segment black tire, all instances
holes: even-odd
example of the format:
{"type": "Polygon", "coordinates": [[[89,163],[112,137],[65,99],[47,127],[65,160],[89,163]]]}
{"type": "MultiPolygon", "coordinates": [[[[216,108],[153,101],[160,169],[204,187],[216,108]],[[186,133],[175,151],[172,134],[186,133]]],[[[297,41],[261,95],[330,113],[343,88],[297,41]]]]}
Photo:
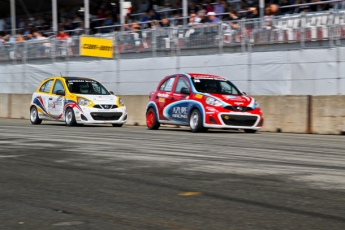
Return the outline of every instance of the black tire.
{"type": "Polygon", "coordinates": [[[191,132],[197,133],[195,132],[201,132],[206,129],[203,126],[203,122],[201,114],[199,110],[198,109],[193,109],[190,115],[189,122],[191,132]]]}
{"type": "Polygon", "coordinates": [[[65,120],[66,126],[73,126],[77,124],[76,121],[74,112],[72,108],[67,108],[65,114],[65,120]]]}
{"type": "Polygon", "coordinates": [[[155,130],[159,129],[160,126],[160,122],[159,124],[157,116],[155,109],[151,108],[147,111],[146,116],[146,123],[149,130],[155,130]]]}
{"type": "Polygon", "coordinates": [[[31,123],[35,125],[43,123],[42,122],[42,121],[40,118],[39,120],[38,113],[36,106],[32,106],[30,110],[30,119],[31,123]]]}
{"type": "Polygon", "coordinates": [[[112,124],[113,127],[122,127],[124,125],[122,124],[112,124]]]}
{"type": "Polygon", "coordinates": [[[244,129],[244,132],[247,133],[256,133],[257,131],[258,130],[248,129],[244,129]]]}

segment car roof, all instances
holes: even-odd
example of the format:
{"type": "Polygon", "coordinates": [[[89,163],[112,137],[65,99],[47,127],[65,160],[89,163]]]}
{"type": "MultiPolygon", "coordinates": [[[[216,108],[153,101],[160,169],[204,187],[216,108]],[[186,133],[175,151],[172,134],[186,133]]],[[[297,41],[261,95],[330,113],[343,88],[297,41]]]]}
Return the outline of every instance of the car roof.
{"type": "Polygon", "coordinates": [[[94,80],[90,78],[80,77],[64,77],[60,76],[63,78],[67,80],[94,80]]]}
{"type": "Polygon", "coordinates": [[[186,73],[192,78],[208,79],[209,79],[227,80],[228,79],[219,76],[208,74],[191,73],[186,73]]]}

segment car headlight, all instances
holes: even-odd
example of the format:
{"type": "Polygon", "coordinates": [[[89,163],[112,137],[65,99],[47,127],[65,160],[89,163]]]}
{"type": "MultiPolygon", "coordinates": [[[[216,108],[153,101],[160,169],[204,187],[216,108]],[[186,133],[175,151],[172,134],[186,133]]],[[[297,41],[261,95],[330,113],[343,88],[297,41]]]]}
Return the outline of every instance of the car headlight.
{"type": "Polygon", "coordinates": [[[84,98],[78,98],[78,105],[85,106],[87,106],[91,105],[91,102],[88,100],[84,98]]]}
{"type": "Polygon", "coordinates": [[[120,98],[119,99],[119,103],[121,106],[125,106],[125,105],[124,101],[120,98]]]}
{"type": "Polygon", "coordinates": [[[211,97],[207,97],[206,100],[206,104],[214,106],[220,106],[222,105],[221,101],[211,97]]]}
{"type": "Polygon", "coordinates": [[[260,104],[256,99],[254,103],[254,108],[260,108],[260,104]]]}

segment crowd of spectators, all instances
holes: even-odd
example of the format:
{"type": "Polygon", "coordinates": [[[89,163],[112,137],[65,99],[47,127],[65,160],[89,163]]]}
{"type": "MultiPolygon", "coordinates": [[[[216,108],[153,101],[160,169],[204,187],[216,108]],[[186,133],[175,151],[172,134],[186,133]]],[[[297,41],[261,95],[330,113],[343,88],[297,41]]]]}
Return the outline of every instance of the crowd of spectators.
{"type": "MultiPolygon", "coordinates": [[[[221,21],[226,21],[231,27],[236,28],[238,25],[236,21],[243,18],[250,19],[259,18],[259,0],[188,0],[188,14],[187,25],[193,25],[203,23],[212,23],[221,21]]],[[[177,26],[183,24],[182,13],[182,0],[156,0],[139,0],[139,3],[133,2],[125,19],[124,30],[128,31],[151,28],[177,26]]],[[[10,37],[11,23],[10,14],[0,19],[0,43],[13,42],[18,42],[43,39],[53,35],[52,13],[43,13],[45,14],[30,17],[30,18],[21,17],[17,18],[16,25],[18,29],[16,37],[10,37]]],[[[120,21],[120,10],[118,1],[100,0],[92,0],[90,7],[90,21],[91,33],[99,32],[98,27],[109,26],[101,32],[109,32],[120,27],[114,27],[114,25],[118,25],[120,21]]],[[[67,6],[59,8],[58,15],[58,30],[60,31],[57,37],[60,39],[67,39],[69,31],[73,31],[73,35],[79,35],[84,33],[84,14],[80,7],[75,7],[67,6]]],[[[307,6],[291,8],[284,8],[280,9],[280,6],[294,5],[311,2],[317,2],[322,0],[265,0],[265,19],[268,20],[277,15],[326,10],[334,6],[328,4],[307,6]]]]}

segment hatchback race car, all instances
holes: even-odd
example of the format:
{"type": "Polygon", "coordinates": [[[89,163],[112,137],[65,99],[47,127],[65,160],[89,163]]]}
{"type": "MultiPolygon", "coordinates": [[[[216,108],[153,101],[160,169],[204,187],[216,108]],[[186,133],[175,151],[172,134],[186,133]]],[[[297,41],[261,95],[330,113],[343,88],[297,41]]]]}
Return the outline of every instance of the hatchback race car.
{"type": "Polygon", "coordinates": [[[113,92],[109,91],[100,83],[92,79],[76,77],[54,77],[46,79],[42,82],[32,97],[30,108],[30,119],[32,124],[41,124],[42,120],[59,121],[64,121],[68,127],[77,124],[111,124],[115,127],[121,127],[127,120],[127,114],[125,105],[122,99],[117,96],[113,95],[113,92]]]}
{"type": "Polygon", "coordinates": [[[258,101],[239,90],[233,83],[226,79],[218,76],[205,74],[178,74],[165,77],[159,84],[156,90],[150,93],[149,100],[146,111],[146,122],[149,129],[153,130],[159,128],[161,124],[168,124],[189,126],[192,132],[206,131],[209,128],[219,128],[238,129],[243,130],[247,133],[253,133],[262,128],[264,120],[258,101]]]}

